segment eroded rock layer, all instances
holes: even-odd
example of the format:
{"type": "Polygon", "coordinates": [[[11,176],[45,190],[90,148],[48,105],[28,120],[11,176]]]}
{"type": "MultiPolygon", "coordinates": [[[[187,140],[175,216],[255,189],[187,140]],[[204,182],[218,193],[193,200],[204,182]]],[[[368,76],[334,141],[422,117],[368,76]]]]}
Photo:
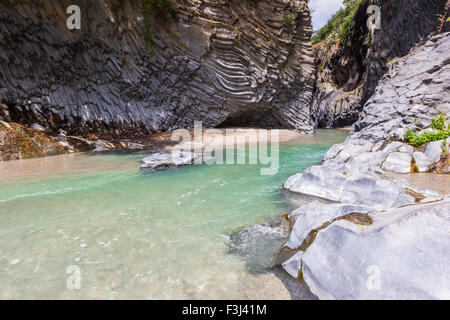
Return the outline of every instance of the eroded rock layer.
{"type": "Polygon", "coordinates": [[[152,53],[151,60],[147,57],[146,24],[142,1],[101,0],[97,1],[79,0],[27,0],[9,1],[0,1],[0,102],[8,107],[0,112],[0,119],[31,125],[35,122],[56,133],[62,129],[71,134],[84,134],[88,132],[108,132],[117,136],[125,132],[139,134],[193,126],[193,120],[203,121],[204,127],[235,125],[256,125],[263,127],[293,128],[308,132],[312,131],[314,126],[311,114],[312,93],[315,79],[312,49],[309,40],[312,31],[307,1],[301,0],[254,1],[250,0],[174,0],[178,13],[176,19],[166,12],[153,8],[149,3],[149,11],[152,53]],[[66,25],[68,5],[78,5],[81,9],[81,30],[69,30],[66,25]]]}

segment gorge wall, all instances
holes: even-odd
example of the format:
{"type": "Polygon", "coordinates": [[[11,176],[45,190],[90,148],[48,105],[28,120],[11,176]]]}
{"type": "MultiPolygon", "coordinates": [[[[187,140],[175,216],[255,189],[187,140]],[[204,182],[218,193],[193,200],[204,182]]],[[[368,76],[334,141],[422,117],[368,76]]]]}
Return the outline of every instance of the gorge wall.
{"type": "Polygon", "coordinates": [[[355,12],[346,39],[330,45],[319,43],[312,47],[310,40],[312,30],[308,0],[173,0],[177,13],[176,18],[148,2],[147,19],[142,1],[134,0],[61,0],[0,0],[0,120],[28,125],[39,124],[52,136],[62,132],[73,135],[100,133],[113,137],[133,137],[180,128],[191,128],[195,120],[202,121],[205,127],[248,126],[295,129],[310,133],[317,127],[334,127],[352,124],[357,120],[364,104],[374,92],[377,84],[393,60],[407,54],[411,48],[432,33],[447,30],[449,0],[362,0],[355,12]],[[373,3],[381,8],[381,29],[370,32],[367,27],[367,7],[373,3]],[[81,7],[81,30],[69,30],[65,24],[69,16],[65,11],[72,3],[81,7]],[[151,57],[146,53],[151,43],[151,57]],[[146,38],[148,31],[151,37],[150,43],[146,38]],[[147,20],[152,26],[147,30],[147,20]]]}
{"type": "Polygon", "coordinates": [[[414,46],[428,37],[431,33],[445,31],[449,24],[445,22],[448,17],[449,0],[362,0],[355,12],[346,39],[340,42],[328,44],[324,41],[313,46],[316,54],[317,84],[314,96],[313,113],[317,115],[316,121],[320,127],[333,127],[353,124],[357,120],[365,102],[372,96],[379,81],[389,68],[390,63],[399,57],[406,56],[414,46]],[[368,30],[367,23],[368,16],[367,11],[369,5],[376,5],[380,7],[381,19],[380,28],[372,32],[368,30]]]}
{"type": "Polygon", "coordinates": [[[178,13],[176,18],[148,4],[148,16],[150,20],[152,55],[147,57],[146,24],[143,1],[129,0],[64,0],[60,1],[40,0],[0,0],[0,120],[17,122],[28,125],[39,124],[52,134],[57,134],[61,129],[72,135],[101,132],[116,136],[127,134],[139,135],[185,127],[193,127],[193,120],[203,121],[205,127],[236,125],[290,128],[312,133],[314,123],[311,111],[312,96],[315,80],[314,59],[310,41],[312,31],[309,9],[306,0],[227,0],[174,0],[178,13]],[[69,30],[66,25],[68,5],[77,4],[81,9],[81,30],[69,30]]]}

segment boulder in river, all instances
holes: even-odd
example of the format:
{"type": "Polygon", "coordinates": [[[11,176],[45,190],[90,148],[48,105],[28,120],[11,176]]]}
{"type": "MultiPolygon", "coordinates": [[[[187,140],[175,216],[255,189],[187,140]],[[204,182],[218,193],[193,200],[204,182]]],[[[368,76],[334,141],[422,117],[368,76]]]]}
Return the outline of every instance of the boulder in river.
{"type": "Polygon", "coordinates": [[[192,164],[195,158],[194,152],[188,151],[174,150],[171,152],[162,152],[154,153],[143,159],[143,163],[140,168],[144,168],[154,170],[159,170],[171,167],[177,167],[192,164]]]}

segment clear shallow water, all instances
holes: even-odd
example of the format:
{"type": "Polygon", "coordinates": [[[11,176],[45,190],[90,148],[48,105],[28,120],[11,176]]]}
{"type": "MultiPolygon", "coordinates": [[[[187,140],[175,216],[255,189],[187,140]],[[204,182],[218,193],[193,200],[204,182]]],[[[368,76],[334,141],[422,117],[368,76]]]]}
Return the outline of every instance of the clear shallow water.
{"type": "Polygon", "coordinates": [[[240,228],[264,222],[291,209],[280,187],[289,176],[321,161],[329,146],[344,141],[347,132],[321,129],[316,135],[280,147],[280,170],[276,176],[261,176],[258,165],[198,165],[158,172],[141,171],[138,166],[145,154],[86,155],[82,154],[0,163],[0,299],[26,298],[54,298],[185,299],[273,299],[290,297],[281,280],[270,273],[255,274],[248,271],[245,257],[229,254],[228,240],[231,233],[240,228]],[[66,271],[70,265],[79,266],[81,273],[81,289],[69,290],[65,284],[70,275],[66,271]]]}

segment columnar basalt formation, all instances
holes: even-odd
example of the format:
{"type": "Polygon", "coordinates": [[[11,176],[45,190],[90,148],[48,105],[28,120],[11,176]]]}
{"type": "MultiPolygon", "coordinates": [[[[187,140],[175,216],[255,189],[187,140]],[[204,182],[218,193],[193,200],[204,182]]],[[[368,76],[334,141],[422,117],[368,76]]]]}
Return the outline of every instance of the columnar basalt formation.
{"type": "Polygon", "coordinates": [[[312,31],[308,6],[306,0],[260,0],[174,0],[178,12],[176,20],[168,14],[149,5],[152,57],[147,56],[146,28],[142,1],[101,0],[97,1],[79,0],[52,1],[48,0],[19,0],[0,2],[0,102],[8,107],[0,112],[0,119],[29,125],[37,123],[54,133],[63,130],[72,135],[101,132],[117,136],[133,134],[137,135],[186,127],[193,127],[193,120],[203,121],[205,127],[236,125],[287,128],[310,132],[315,128],[311,113],[312,93],[315,81],[313,55],[309,39],[312,31]],[[73,4],[81,7],[81,30],[69,30],[66,25],[68,6],[73,4]]]}
{"type": "Polygon", "coordinates": [[[314,112],[317,116],[316,120],[321,127],[333,127],[353,124],[358,118],[363,105],[374,93],[377,85],[382,76],[388,71],[390,62],[405,55],[417,44],[428,37],[431,33],[444,31],[448,14],[448,0],[438,0],[434,1],[422,0],[363,0],[355,12],[346,41],[327,46],[324,42],[313,46],[316,53],[317,79],[314,101],[314,112]],[[367,27],[367,10],[369,5],[378,5],[381,10],[380,28],[370,32],[367,27]]]}
{"type": "Polygon", "coordinates": [[[290,236],[280,255],[283,268],[296,279],[301,276],[315,295],[322,299],[449,299],[450,277],[441,275],[447,274],[450,261],[450,240],[447,233],[450,228],[450,186],[446,174],[429,176],[432,182],[427,188],[440,189],[441,195],[436,191],[420,187],[393,174],[423,174],[443,165],[442,173],[448,173],[450,142],[447,129],[450,122],[449,72],[450,68],[450,33],[442,33],[429,38],[424,44],[413,49],[408,55],[393,62],[377,87],[376,92],[366,103],[360,118],[354,125],[351,133],[344,143],[333,146],[326,154],[321,165],[312,167],[289,178],[283,186],[289,191],[327,200],[327,202],[315,201],[299,208],[287,216],[292,226],[290,236]],[[434,132],[433,121],[438,116],[443,118],[446,132],[441,138],[415,146],[406,143],[404,134],[409,129],[419,132],[434,132]]]}

